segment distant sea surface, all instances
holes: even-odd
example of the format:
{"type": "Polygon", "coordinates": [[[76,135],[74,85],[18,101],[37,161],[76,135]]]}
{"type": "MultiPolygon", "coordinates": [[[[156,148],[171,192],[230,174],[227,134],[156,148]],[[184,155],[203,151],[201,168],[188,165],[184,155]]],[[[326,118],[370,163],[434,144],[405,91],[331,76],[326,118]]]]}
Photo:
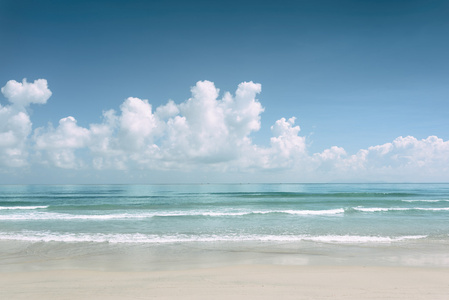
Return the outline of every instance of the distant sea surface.
{"type": "Polygon", "coordinates": [[[80,265],[94,263],[110,254],[133,253],[123,264],[137,263],[141,268],[165,268],[172,262],[210,265],[216,263],[291,263],[295,264],[324,263],[363,263],[423,266],[449,266],[449,184],[227,184],[212,185],[2,185],[0,189],[0,267],[27,263],[31,264],[46,261],[65,261],[80,265]]]}

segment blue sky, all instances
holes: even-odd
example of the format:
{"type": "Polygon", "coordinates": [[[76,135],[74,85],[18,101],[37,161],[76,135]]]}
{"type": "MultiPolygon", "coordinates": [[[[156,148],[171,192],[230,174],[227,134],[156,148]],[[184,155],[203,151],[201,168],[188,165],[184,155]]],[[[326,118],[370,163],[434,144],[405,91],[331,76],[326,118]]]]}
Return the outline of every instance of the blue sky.
{"type": "Polygon", "coordinates": [[[449,3],[445,1],[101,1],[18,1],[0,0],[0,52],[2,59],[0,81],[2,87],[12,80],[34,84],[36,79],[45,79],[52,97],[30,100],[34,94],[26,89],[21,100],[11,100],[5,94],[1,97],[0,132],[11,138],[10,142],[0,142],[1,177],[7,183],[60,182],[64,183],[101,182],[142,182],[307,181],[448,181],[449,121],[447,117],[449,88],[449,3]],[[133,107],[147,108],[145,98],[154,113],[171,98],[179,111],[163,120],[159,114],[133,117],[144,132],[147,125],[154,129],[144,136],[131,134],[124,112],[133,107]],[[195,86],[202,91],[219,90],[214,112],[198,109],[190,89],[195,86]],[[244,101],[248,106],[223,104],[222,98],[228,90],[237,104],[236,90],[243,81],[261,85],[261,92],[256,85],[241,87],[255,94],[244,101]],[[108,125],[109,135],[94,135],[91,124],[105,124],[104,111],[115,110],[114,123],[108,125]],[[65,132],[58,122],[70,116],[77,122],[65,132]],[[237,125],[228,120],[245,113],[248,122],[237,125]],[[19,126],[12,120],[22,112],[30,119],[19,126]],[[195,126],[194,122],[210,115],[216,122],[195,126]],[[176,116],[186,119],[183,129],[172,124],[176,116]],[[101,152],[92,140],[109,142],[101,152]],[[28,105],[19,109],[15,103],[26,98],[28,105]],[[184,141],[173,131],[186,129],[184,141]],[[224,153],[229,144],[235,154],[224,153]],[[371,148],[389,144],[382,151],[371,148]],[[132,96],[142,102],[126,101],[132,96]],[[135,145],[133,149],[125,148],[123,144],[135,145]],[[399,138],[413,137],[407,143],[399,138]],[[224,151],[211,149],[211,143],[224,151]],[[196,85],[198,81],[214,83],[196,85]],[[79,140],[71,144],[69,137],[79,140]],[[282,131],[270,128],[277,125],[282,131]],[[294,124],[288,119],[295,116],[294,124]]]}

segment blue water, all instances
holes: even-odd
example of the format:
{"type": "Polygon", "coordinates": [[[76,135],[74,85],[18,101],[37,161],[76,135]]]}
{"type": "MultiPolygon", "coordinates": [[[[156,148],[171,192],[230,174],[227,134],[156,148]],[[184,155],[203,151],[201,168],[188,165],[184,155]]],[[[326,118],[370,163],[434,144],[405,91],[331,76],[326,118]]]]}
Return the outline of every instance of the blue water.
{"type": "Polygon", "coordinates": [[[234,185],[26,185],[0,186],[0,241],[20,241],[29,245],[47,243],[60,243],[71,245],[83,243],[96,244],[140,244],[145,246],[164,245],[202,245],[207,248],[224,242],[227,247],[238,247],[243,243],[252,242],[269,247],[284,245],[298,250],[306,244],[310,251],[341,245],[354,245],[366,247],[406,248],[410,245],[440,245],[444,250],[449,240],[449,184],[252,184],[234,185]]]}

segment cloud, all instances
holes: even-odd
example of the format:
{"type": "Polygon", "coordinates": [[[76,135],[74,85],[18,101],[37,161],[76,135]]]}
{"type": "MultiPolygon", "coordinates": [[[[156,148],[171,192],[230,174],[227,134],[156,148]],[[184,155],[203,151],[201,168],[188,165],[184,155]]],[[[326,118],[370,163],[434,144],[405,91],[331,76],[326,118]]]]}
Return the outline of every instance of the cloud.
{"type": "Polygon", "coordinates": [[[239,85],[234,98],[230,93],[225,93],[222,99],[218,99],[219,91],[211,81],[200,81],[191,89],[192,97],[179,105],[179,115],[169,119],[166,124],[166,139],[161,143],[164,160],[181,161],[195,163],[219,163],[238,159],[247,146],[251,143],[249,135],[260,129],[260,115],[264,109],[255,97],[261,90],[261,85],[251,82],[244,82],[239,85]]]}
{"type": "Polygon", "coordinates": [[[152,107],[148,102],[148,100],[142,100],[138,98],[129,97],[121,106],[121,110],[122,114],[119,118],[120,125],[119,130],[119,136],[122,146],[127,149],[139,151],[148,144],[152,144],[154,139],[162,129],[158,119],[152,112],[152,107]]]}
{"type": "Polygon", "coordinates": [[[48,88],[46,79],[40,79],[36,80],[32,83],[28,83],[25,78],[22,83],[11,80],[1,89],[2,94],[6,97],[11,104],[4,106],[0,105],[0,165],[11,167],[22,167],[28,164],[27,160],[28,156],[27,140],[32,130],[32,124],[28,113],[25,108],[32,103],[37,103],[44,104],[52,94],[48,88]]]}
{"type": "Polygon", "coordinates": [[[449,179],[449,141],[445,141],[435,136],[430,136],[424,139],[419,140],[411,136],[405,137],[397,137],[393,142],[380,145],[372,146],[367,149],[362,149],[353,155],[348,155],[344,149],[339,147],[334,147],[325,150],[321,153],[314,154],[313,158],[317,167],[317,171],[323,170],[337,178],[342,178],[346,180],[358,181],[362,180],[379,181],[414,181],[417,179],[426,181],[433,180],[445,181],[449,179]]]}
{"type": "Polygon", "coordinates": [[[63,168],[76,168],[82,165],[82,162],[75,156],[75,150],[83,148],[90,145],[91,133],[87,128],[78,127],[76,119],[70,116],[59,120],[59,126],[55,129],[51,126],[44,131],[44,129],[40,128],[36,130],[34,139],[35,141],[35,147],[39,154],[44,153],[41,162],[54,164],[55,166],[63,168]]]}
{"type": "Polygon", "coordinates": [[[239,85],[234,97],[229,93],[225,93],[222,99],[218,99],[219,91],[211,81],[200,81],[191,89],[192,97],[178,105],[171,101],[157,108],[154,112],[147,100],[131,97],[126,99],[120,107],[120,113],[111,110],[103,114],[104,122],[100,124],[92,124],[87,128],[78,127],[73,117],[63,118],[56,129],[52,127],[37,129],[34,136],[36,149],[42,157],[46,157],[45,162],[61,167],[76,168],[81,166],[81,162],[75,162],[76,158],[74,154],[76,149],[85,148],[90,150],[94,168],[115,168],[182,169],[237,161],[251,145],[250,134],[260,129],[260,115],[264,109],[255,97],[261,90],[261,85],[251,82],[246,82],[239,85]]]}
{"type": "Polygon", "coordinates": [[[429,136],[428,138],[419,140],[411,136],[405,137],[397,137],[393,142],[378,146],[368,148],[368,152],[365,159],[369,161],[379,160],[383,161],[383,165],[395,168],[401,167],[407,169],[411,168],[415,169],[419,169],[423,168],[439,170],[442,168],[448,169],[449,163],[449,141],[445,141],[435,136],[429,136]]]}
{"type": "Polygon", "coordinates": [[[10,81],[2,88],[2,92],[11,104],[0,107],[0,165],[17,168],[32,165],[36,167],[43,165],[66,169],[93,170],[146,170],[153,172],[158,170],[190,172],[194,174],[200,172],[260,174],[260,171],[272,171],[282,175],[290,181],[384,181],[449,180],[449,142],[434,136],[419,140],[412,136],[400,137],[391,142],[362,149],[351,155],[342,147],[334,146],[319,153],[308,154],[306,137],[300,135],[300,130],[295,117],[281,118],[270,127],[272,135],[267,146],[254,145],[251,135],[261,129],[261,116],[265,109],[256,97],[261,91],[261,84],[250,82],[240,83],[234,94],[226,92],[220,98],[220,91],[211,81],[199,81],[191,89],[192,97],[178,104],[172,100],[154,109],[148,100],[131,97],[124,100],[118,111],[111,109],[103,112],[103,121],[84,127],[78,125],[75,117],[69,116],[60,120],[56,128],[51,125],[35,129],[32,135],[32,124],[26,109],[32,103],[44,104],[52,94],[43,78],[33,83],[10,81]]]}
{"type": "Polygon", "coordinates": [[[1,91],[3,94],[12,104],[17,105],[22,107],[26,107],[30,104],[45,104],[52,94],[47,85],[47,80],[43,79],[37,79],[32,83],[28,83],[25,78],[21,83],[13,80],[8,81],[4,87],[2,87],[1,91]]]}
{"type": "Polygon", "coordinates": [[[0,165],[12,167],[21,167],[27,164],[28,153],[26,147],[26,141],[28,136],[31,132],[32,125],[29,117],[25,112],[15,110],[10,107],[4,107],[0,106],[0,165]]]}
{"type": "Polygon", "coordinates": [[[287,120],[284,118],[278,119],[272,127],[271,125],[271,130],[274,136],[270,140],[271,145],[275,154],[276,155],[283,158],[294,158],[305,153],[306,150],[305,139],[304,137],[298,136],[300,130],[300,126],[293,126],[295,122],[296,117],[292,117],[287,120]]]}

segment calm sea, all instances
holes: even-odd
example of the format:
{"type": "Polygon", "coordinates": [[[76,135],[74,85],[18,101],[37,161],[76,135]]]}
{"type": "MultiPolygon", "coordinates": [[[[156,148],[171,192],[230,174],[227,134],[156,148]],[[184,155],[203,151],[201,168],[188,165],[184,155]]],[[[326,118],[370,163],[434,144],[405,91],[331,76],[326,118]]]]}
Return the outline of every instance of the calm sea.
{"type": "Polygon", "coordinates": [[[200,257],[208,257],[208,262],[214,261],[212,253],[220,253],[220,259],[229,260],[237,258],[237,262],[250,262],[301,263],[339,261],[346,263],[361,260],[392,264],[449,266],[449,184],[236,184],[224,185],[20,185],[0,186],[0,246],[3,250],[0,258],[4,263],[18,263],[20,257],[32,254],[36,257],[58,258],[96,256],[113,251],[124,252],[138,248],[140,255],[152,256],[141,260],[148,265],[174,256],[181,260],[184,252],[200,257]],[[229,253],[240,253],[240,256],[229,256],[229,253]],[[267,253],[276,253],[275,258],[267,253]]]}

